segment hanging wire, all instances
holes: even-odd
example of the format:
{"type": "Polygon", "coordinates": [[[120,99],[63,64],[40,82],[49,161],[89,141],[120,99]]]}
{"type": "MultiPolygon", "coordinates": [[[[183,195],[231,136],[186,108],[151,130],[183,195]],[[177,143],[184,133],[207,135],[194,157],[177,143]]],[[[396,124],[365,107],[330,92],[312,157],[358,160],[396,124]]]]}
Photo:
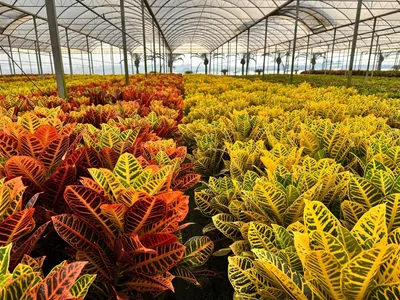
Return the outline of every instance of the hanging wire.
{"type": "Polygon", "coordinates": [[[21,67],[19,65],[7,51],[0,45],[1,50],[5,53],[8,57],[21,71],[35,87],[39,90],[42,95],[44,95],[44,93],[35,83],[29,76],[29,75],[25,73],[21,67]]]}

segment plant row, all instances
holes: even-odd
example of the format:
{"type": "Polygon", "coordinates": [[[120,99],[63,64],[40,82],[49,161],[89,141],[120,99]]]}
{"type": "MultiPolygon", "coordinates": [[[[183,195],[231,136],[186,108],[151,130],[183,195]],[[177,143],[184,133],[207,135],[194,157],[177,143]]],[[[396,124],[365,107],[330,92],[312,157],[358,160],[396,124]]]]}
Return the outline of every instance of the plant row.
{"type": "Polygon", "coordinates": [[[188,197],[184,193],[201,179],[193,170],[193,164],[187,162],[187,147],[177,146],[180,139],[178,128],[183,116],[182,76],[154,76],[147,79],[139,76],[132,85],[125,87],[118,81],[106,80],[95,83],[85,82],[69,87],[68,102],[59,98],[53,92],[47,95],[31,93],[6,96],[1,102],[0,139],[0,221],[1,271],[0,298],[5,299],[87,299],[140,299],[143,294],[157,295],[167,290],[175,290],[171,281],[175,278],[182,278],[199,286],[196,276],[210,273],[201,268],[213,251],[213,243],[208,236],[193,237],[184,242],[180,232],[191,223],[182,223],[188,212],[188,197]]]}
{"type": "Polygon", "coordinates": [[[359,95],[356,91],[333,87],[312,89],[307,83],[297,87],[243,79],[194,76],[186,76],[185,83],[187,115],[179,129],[189,148],[189,156],[195,171],[203,176],[202,184],[196,189],[195,200],[197,207],[211,222],[203,228],[203,233],[220,243],[222,234],[225,238],[225,245],[215,249],[214,256],[228,256],[229,266],[227,271],[237,299],[397,299],[400,295],[400,239],[400,213],[398,209],[400,202],[400,137],[397,100],[374,96],[359,95]]]}

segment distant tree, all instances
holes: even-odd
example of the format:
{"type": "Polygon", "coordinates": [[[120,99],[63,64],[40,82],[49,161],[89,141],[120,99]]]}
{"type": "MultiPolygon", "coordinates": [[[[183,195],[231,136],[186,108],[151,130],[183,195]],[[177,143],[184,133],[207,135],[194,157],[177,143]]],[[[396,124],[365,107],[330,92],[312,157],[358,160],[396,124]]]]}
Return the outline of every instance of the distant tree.
{"type": "Polygon", "coordinates": [[[134,53],[134,63],[136,70],[136,74],[139,74],[139,67],[141,62],[144,55],[140,54],[134,53]]]}
{"type": "Polygon", "coordinates": [[[311,53],[310,56],[311,54],[311,59],[310,61],[312,66],[311,70],[313,71],[315,70],[315,66],[317,62],[317,59],[321,57],[325,57],[324,53],[311,53]]]}
{"type": "Polygon", "coordinates": [[[191,57],[197,58],[202,60],[205,67],[205,74],[208,74],[208,66],[209,62],[208,55],[207,53],[195,53],[197,54],[192,54],[191,57]]]}
{"type": "Polygon", "coordinates": [[[242,76],[244,76],[245,72],[245,66],[249,64],[250,60],[251,60],[255,61],[254,54],[250,53],[244,53],[240,61],[240,63],[242,66],[242,76]]]}
{"type": "Polygon", "coordinates": [[[380,71],[381,71],[382,67],[382,64],[384,60],[388,57],[394,53],[392,52],[387,52],[383,53],[382,51],[379,52],[378,61],[377,70],[380,71]]]}
{"type": "Polygon", "coordinates": [[[172,73],[173,65],[178,61],[182,61],[183,63],[184,59],[183,61],[184,54],[171,54],[171,52],[168,56],[168,66],[171,74],[172,73]]]}

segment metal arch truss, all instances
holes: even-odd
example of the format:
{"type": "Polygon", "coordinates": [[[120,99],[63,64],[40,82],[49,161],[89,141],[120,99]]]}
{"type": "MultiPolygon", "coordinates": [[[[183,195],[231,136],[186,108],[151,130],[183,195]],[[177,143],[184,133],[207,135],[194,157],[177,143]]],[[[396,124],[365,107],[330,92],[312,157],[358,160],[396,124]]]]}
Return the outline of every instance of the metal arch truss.
{"type": "MultiPolygon", "coordinates": [[[[278,51],[287,51],[289,43],[294,40],[297,0],[128,0],[124,0],[126,30],[122,30],[120,0],[55,0],[61,47],[91,52],[99,48],[102,43],[123,49],[122,35],[126,37],[126,47],[128,52],[144,52],[143,44],[146,44],[146,53],[152,53],[165,47],[169,53],[185,45],[198,45],[210,52],[227,48],[228,42],[234,45],[237,39],[238,52],[262,52],[266,45],[271,49],[276,46],[278,51]],[[144,14],[144,30],[141,9],[142,1],[145,7],[144,14]],[[252,36],[247,43],[247,38],[249,29],[252,36]],[[268,28],[264,22],[268,17],[268,28]]],[[[300,0],[298,6],[298,24],[296,44],[296,51],[304,51],[311,48],[315,51],[326,51],[327,46],[335,43],[336,52],[348,48],[348,43],[352,40],[358,0],[300,0]]],[[[45,5],[43,0],[0,0],[0,45],[8,48],[10,43],[13,48],[50,52],[51,46],[45,5]]],[[[363,0],[362,4],[357,38],[359,51],[367,51],[370,47],[370,39],[379,37],[381,51],[398,51],[400,42],[400,0],[389,0],[383,1],[363,0]],[[376,19],[376,29],[373,25],[376,19]]]]}

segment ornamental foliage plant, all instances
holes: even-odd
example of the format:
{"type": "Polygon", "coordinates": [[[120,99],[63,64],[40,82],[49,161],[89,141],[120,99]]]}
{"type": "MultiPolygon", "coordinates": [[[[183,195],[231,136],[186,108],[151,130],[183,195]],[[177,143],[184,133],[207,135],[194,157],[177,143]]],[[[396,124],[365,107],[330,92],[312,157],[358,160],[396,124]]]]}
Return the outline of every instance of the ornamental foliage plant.
{"type": "Polygon", "coordinates": [[[187,83],[185,104],[189,109],[179,129],[189,148],[190,158],[203,179],[194,196],[197,209],[211,220],[202,231],[211,236],[222,236],[214,254],[218,256],[228,255],[228,276],[235,292],[234,299],[382,299],[399,297],[398,260],[399,196],[399,122],[398,99],[388,99],[375,95],[360,95],[355,90],[332,87],[313,88],[308,84],[286,86],[262,81],[230,78],[204,78],[191,76],[186,78],[187,83]]]}

